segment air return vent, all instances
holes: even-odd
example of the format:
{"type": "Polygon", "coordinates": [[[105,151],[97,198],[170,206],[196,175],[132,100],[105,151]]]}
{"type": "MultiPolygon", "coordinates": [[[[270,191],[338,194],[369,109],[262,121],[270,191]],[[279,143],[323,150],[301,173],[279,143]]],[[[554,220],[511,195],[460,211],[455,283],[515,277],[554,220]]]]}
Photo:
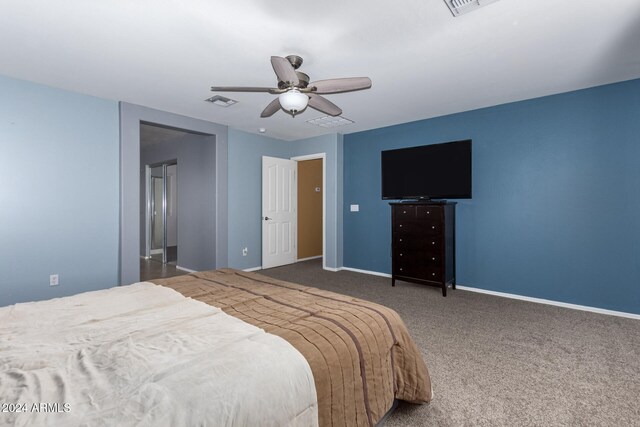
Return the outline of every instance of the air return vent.
{"type": "Polygon", "coordinates": [[[206,99],[205,101],[210,102],[216,105],[223,107],[228,107],[238,102],[237,101],[232,99],[231,99],[218,95],[214,96],[206,99]]]}
{"type": "Polygon", "coordinates": [[[456,17],[462,14],[467,13],[494,2],[498,0],[444,0],[447,5],[451,11],[454,17],[456,17]]]}
{"type": "Polygon", "coordinates": [[[327,128],[342,126],[354,123],[355,122],[351,120],[340,116],[325,116],[317,118],[308,120],[305,122],[312,124],[322,127],[327,128]]]}

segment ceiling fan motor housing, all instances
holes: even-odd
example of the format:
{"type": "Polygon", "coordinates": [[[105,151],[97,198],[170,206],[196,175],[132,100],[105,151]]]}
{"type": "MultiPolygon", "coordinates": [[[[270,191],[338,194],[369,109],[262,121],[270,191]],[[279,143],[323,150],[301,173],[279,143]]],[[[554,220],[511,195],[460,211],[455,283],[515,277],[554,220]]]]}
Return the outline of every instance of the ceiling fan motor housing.
{"type": "MultiPolygon", "coordinates": [[[[310,77],[305,73],[298,71],[295,72],[299,80],[299,84],[295,87],[302,88],[306,88],[308,85],[310,81],[310,77]]],[[[278,81],[278,88],[281,89],[286,89],[290,87],[290,84],[286,82],[282,81],[278,81]]]]}
{"type": "Polygon", "coordinates": [[[303,63],[303,59],[299,56],[297,55],[288,55],[286,58],[290,63],[294,69],[298,69],[302,64],[303,63]]]}

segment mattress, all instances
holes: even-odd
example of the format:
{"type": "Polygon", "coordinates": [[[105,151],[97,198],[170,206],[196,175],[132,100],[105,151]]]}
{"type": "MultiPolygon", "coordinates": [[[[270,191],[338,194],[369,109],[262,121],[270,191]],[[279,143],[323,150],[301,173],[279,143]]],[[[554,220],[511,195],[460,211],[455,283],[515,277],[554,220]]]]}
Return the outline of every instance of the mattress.
{"type": "Polygon", "coordinates": [[[373,426],[380,421],[396,399],[416,403],[429,402],[432,397],[430,377],[425,362],[402,320],[395,311],[378,304],[327,291],[273,279],[259,274],[227,269],[223,269],[152,281],[175,290],[186,296],[219,308],[230,315],[287,341],[303,355],[311,367],[317,395],[319,425],[324,426],[373,426]]]}
{"type": "Polygon", "coordinates": [[[39,302],[19,304],[0,308],[0,426],[196,426],[313,426],[318,424],[316,391],[312,371],[304,356],[285,340],[227,314],[218,308],[184,296],[168,287],[145,282],[132,285],[39,302]]]}

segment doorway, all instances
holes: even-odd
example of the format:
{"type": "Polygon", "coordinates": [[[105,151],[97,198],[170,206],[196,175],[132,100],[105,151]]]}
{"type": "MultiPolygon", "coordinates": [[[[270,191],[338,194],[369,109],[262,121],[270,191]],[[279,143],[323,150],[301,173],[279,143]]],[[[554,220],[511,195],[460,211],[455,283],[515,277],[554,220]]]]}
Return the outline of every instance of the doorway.
{"type": "Polygon", "coordinates": [[[297,261],[303,261],[323,257],[322,233],[323,231],[323,210],[322,205],[324,189],[323,186],[323,158],[298,161],[298,186],[297,190],[298,196],[298,232],[297,236],[298,244],[298,252],[297,261]]]}
{"type": "MultiPolygon", "coordinates": [[[[326,153],[319,153],[310,155],[293,157],[289,159],[280,159],[263,156],[262,215],[262,269],[269,268],[322,257],[322,267],[326,269],[326,191],[326,153]],[[299,229],[300,206],[299,201],[299,167],[302,162],[316,160],[316,163],[309,163],[315,170],[309,184],[304,184],[312,193],[313,205],[303,207],[303,213],[306,217],[310,211],[314,217],[307,224],[303,218],[304,232],[299,229]],[[321,236],[309,245],[313,255],[307,255],[307,244],[310,235],[321,236]],[[316,176],[318,170],[322,171],[320,177],[316,176]],[[300,243],[305,247],[300,252],[300,243]],[[302,233],[303,244],[300,238],[300,232],[302,233]]],[[[303,170],[308,164],[303,164],[303,170]]]]}
{"type": "MultiPolygon", "coordinates": [[[[145,261],[145,165],[168,159],[177,159],[180,165],[179,190],[179,243],[180,251],[176,268],[202,271],[228,266],[228,169],[227,165],[228,127],[208,121],[178,115],[120,101],[120,201],[119,284],[125,285],[141,281],[141,264],[145,261]],[[181,134],[176,138],[176,131],[181,134]]],[[[152,262],[161,266],[172,265],[152,262]]]]}

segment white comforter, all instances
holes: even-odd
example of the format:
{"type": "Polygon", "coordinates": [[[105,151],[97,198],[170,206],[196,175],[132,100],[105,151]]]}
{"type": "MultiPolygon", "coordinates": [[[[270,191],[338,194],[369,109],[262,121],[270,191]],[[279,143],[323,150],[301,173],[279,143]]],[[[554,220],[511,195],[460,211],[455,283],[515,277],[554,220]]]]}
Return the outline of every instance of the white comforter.
{"type": "Polygon", "coordinates": [[[228,315],[218,309],[185,297],[170,289],[144,282],[137,284],[46,301],[0,308],[0,425],[179,426],[286,426],[317,426],[317,401],[312,373],[305,358],[286,341],[228,315]]]}

